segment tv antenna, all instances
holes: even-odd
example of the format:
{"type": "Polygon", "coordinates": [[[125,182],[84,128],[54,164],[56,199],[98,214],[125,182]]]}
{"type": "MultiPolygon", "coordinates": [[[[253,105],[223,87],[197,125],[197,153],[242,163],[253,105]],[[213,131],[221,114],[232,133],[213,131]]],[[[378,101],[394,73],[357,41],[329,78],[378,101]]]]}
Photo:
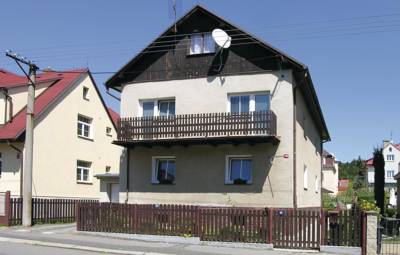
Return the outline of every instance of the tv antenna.
{"type": "Polygon", "coordinates": [[[219,50],[217,54],[219,54],[220,58],[220,65],[217,71],[218,72],[220,72],[222,68],[222,53],[224,49],[228,49],[231,45],[232,38],[223,30],[218,28],[217,28],[212,31],[212,37],[215,42],[219,48],[219,50]]]}
{"type": "Polygon", "coordinates": [[[182,0],[169,0],[169,8],[168,6],[169,14],[169,18],[173,19],[174,21],[174,33],[177,33],[177,25],[176,23],[178,14],[179,15],[181,15],[182,7],[182,0]]]}

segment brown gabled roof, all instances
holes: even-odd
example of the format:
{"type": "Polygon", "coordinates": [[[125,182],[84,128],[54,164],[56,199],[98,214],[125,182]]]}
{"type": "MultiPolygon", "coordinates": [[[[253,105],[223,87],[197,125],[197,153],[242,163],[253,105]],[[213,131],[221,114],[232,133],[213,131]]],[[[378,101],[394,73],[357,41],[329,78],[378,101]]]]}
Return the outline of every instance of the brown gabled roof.
{"type": "MultiPolygon", "coordinates": [[[[299,86],[302,92],[303,96],[307,99],[306,102],[307,103],[314,120],[321,134],[322,140],[326,141],[330,141],[330,136],[322,112],[312,81],[310,73],[307,66],[298,60],[290,56],[284,52],[274,47],[268,43],[247,32],[230,22],[229,22],[208,10],[200,5],[196,5],[193,9],[190,10],[175,23],[178,28],[190,16],[197,12],[202,12],[222,23],[226,24],[227,26],[235,28],[238,33],[245,34],[252,40],[263,47],[281,56],[286,61],[292,65],[299,73],[296,77],[306,82],[299,82],[299,86]]],[[[115,74],[106,81],[105,84],[107,88],[112,88],[119,90],[121,85],[119,79],[127,69],[136,63],[150,50],[147,49],[159,41],[160,37],[171,35],[175,29],[175,24],[173,24],[145,48],[129,61],[115,74]]]]}

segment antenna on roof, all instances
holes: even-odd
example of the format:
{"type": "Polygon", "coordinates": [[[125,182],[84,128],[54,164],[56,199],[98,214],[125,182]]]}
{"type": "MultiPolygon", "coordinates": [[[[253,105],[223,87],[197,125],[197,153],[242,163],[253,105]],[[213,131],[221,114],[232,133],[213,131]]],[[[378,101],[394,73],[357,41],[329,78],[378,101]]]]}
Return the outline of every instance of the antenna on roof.
{"type": "Polygon", "coordinates": [[[212,31],[212,37],[215,42],[218,46],[220,50],[216,53],[220,55],[220,65],[217,71],[218,72],[220,72],[222,68],[223,63],[222,62],[222,53],[224,49],[228,49],[231,45],[232,38],[231,40],[231,38],[224,30],[217,28],[212,31]]]}
{"type": "Polygon", "coordinates": [[[180,0],[169,0],[168,5],[169,3],[168,10],[169,14],[169,18],[174,20],[174,33],[177,33],[177,27],[176,23],[178,14],[180,17],[182,10],[182,1],[180,0]]]}

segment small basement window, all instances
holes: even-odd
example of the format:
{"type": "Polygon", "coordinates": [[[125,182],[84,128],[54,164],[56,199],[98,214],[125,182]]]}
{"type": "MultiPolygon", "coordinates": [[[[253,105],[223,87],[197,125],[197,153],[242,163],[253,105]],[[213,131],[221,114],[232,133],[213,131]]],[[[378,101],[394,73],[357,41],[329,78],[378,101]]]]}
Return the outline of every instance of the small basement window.
{"type": "Polygon", "coordinates": [[[190,55],[202,54],[213,53],[215,52],[215,43],[211,35],[211,33],[195,33],[191,35],[190,36],[190,55]]]}

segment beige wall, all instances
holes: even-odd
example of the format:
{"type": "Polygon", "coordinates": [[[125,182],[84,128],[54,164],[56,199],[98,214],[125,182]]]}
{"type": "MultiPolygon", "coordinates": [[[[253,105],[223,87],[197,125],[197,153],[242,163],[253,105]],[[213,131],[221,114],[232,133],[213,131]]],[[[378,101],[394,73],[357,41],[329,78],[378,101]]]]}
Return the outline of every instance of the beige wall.
{"type": "MultiPolygon", "coordinates": [[[[21,164],[22,156],[19,160],[17,157],[18,152],[7,144],[2,142],[0,145],[0,149],[2,165],[2,173],[0,179],[0,192],[7,191],[9,190],[13,196],[19,195],[20,187],[20,178],[21,164]]],[[[23,143],[11,143],[21,151],[23,147],[23,143]]]]}
{"type": "MultiPolygon", "coordinates": [[[[223,146],[214,147],[204,146],[190,146],[186,149],[178,146],[170,149],[152,149],[148,150],[138,148],[131,151],[131,180],[138,185],[143,181],[139,187],[134,185],[129,195],[129,202],[141,201],[149,203],[153,202],[170,201],[184,203],[195,203],[228,205],[233,202],[240,205],[256,206],[263,205],[289,207],[293,206],[292,193],[293,181],[291,169],[294,161],[282,157],[285,153],[292,159],[293,151],[293,129],[292,76],[291,71],[286,70],[280,73],[219,77],[131,84],[124,86],[121,101],[121,116],[139,116],[139,100],[162,98],[175,98],[176,104],[176,114],[191,113],[226,112],[228,105],[228,97],[229,93],[267,92],[272,93],[271,108],[277,116],[277,133],[280,138],[279,146],[274,146],[270,144],[253,146],[241,145],[237,147],[223,146]],[[177,184],[172,187],[163,187],[149,184],[149,175],[151,171],[151,156],[160,156],[158,154],[169,154],[169,150],[177,154],[177,168],[181,169],[182,182],[186,183],[190,176],[185,173],[195,173],[201,180],[195,182],[201,185],[204,180],[209,180],[210,185],[204,186],[202,191],[190,192],[195,184],[177,184]],[[226,154],[237,154],[239,149],[244,154],[254,154],[257,168],[254,172],[258,172],[260,179],[248,186],[232,186],[224,185],[225,158],[226,154]],[[269,170],[267,164],[269,156],[275,156],[269,170]],[[203,168],[209,171],[209,176],[203,175],[203,168]],[[211,162],[204,167],[200,167],[207,162],[211,162]],[[268,170],[268,179],[266,174],[268,170]]],[[[121,184],[126,182],[125,172],[121,177],[121,184]]],[[[122,192],[120,200],[125,200],[126,193],[122,192]]],[[[124,191],[124,187],[120,190],[124,191]]]]}
{"type": "MultiPolygon", "coordinates": [[[[100,190],[99,180],[93,176],[100,173],[105,173],[106,166],[111,166],[111,172],[118,173],[120,161],[120,147],[111,144],[116,138],[116,132],[108,115],[95,91],[94,85],[87,74],[83,79],[79,81],[61,98],[54,103],[45,114],[41,115],[36,121],[34,139],[33,172],[33,196],[83,197],[90,198],[99,198],[100,190]],[[93,118],[92,126],[93,128],[93,140],[88,140],[77,137],[77,117],[78,113],[93,118]],[[91,174],[92,183],[88,184],[79,184],[76,180],[76,168],[77,160],[82,160],[92,162],[91,169],[91,174]],[[89,100],[83,99],[82,94],[83,86],[89,87],[89,100]],[[106,127],[112,127],[112,136],[106,135],[106,127]]],[[[3,189],[2,182],[0,182],[1,191],[3,189]]]]}
{"type": "Polygon", "coordinates": [[[321,162],[321,139],[318,131],[313,121],[300,91],[297,88],[296,105],[296,157],[297,201],[298,207],[319,207],[321,204],[321,162]],[[308,170],[308,188],[304,189],[304,169],[306,166],[308,170]]]}
{"type": "Polygon", "coordinates": [[[338,163],[336,162],[335,161],[334,166],[330,167],[323,167],[323,176],[322,181],[323,179],[322,186],[322,187],[328,190],[333,192],[333,193],[335,196],[338,192],[338,178],[339,174],[338,163]]]}
{"type": "MultiPolygon", "coordinates": [[[[26,106],[27,102],[27,86],[17,86],[19,87],[10,88],[8,92],[10,97],[12,97],[13,109],[13,115],[17,114],[22,108],[26,106]]],[[[40,83],[35,89],[35,97],[37,97],[52,83],[49,82],[45,83],[40,83]]],[[[4,112],[3,108],[2,111],[4,112]]]]}

